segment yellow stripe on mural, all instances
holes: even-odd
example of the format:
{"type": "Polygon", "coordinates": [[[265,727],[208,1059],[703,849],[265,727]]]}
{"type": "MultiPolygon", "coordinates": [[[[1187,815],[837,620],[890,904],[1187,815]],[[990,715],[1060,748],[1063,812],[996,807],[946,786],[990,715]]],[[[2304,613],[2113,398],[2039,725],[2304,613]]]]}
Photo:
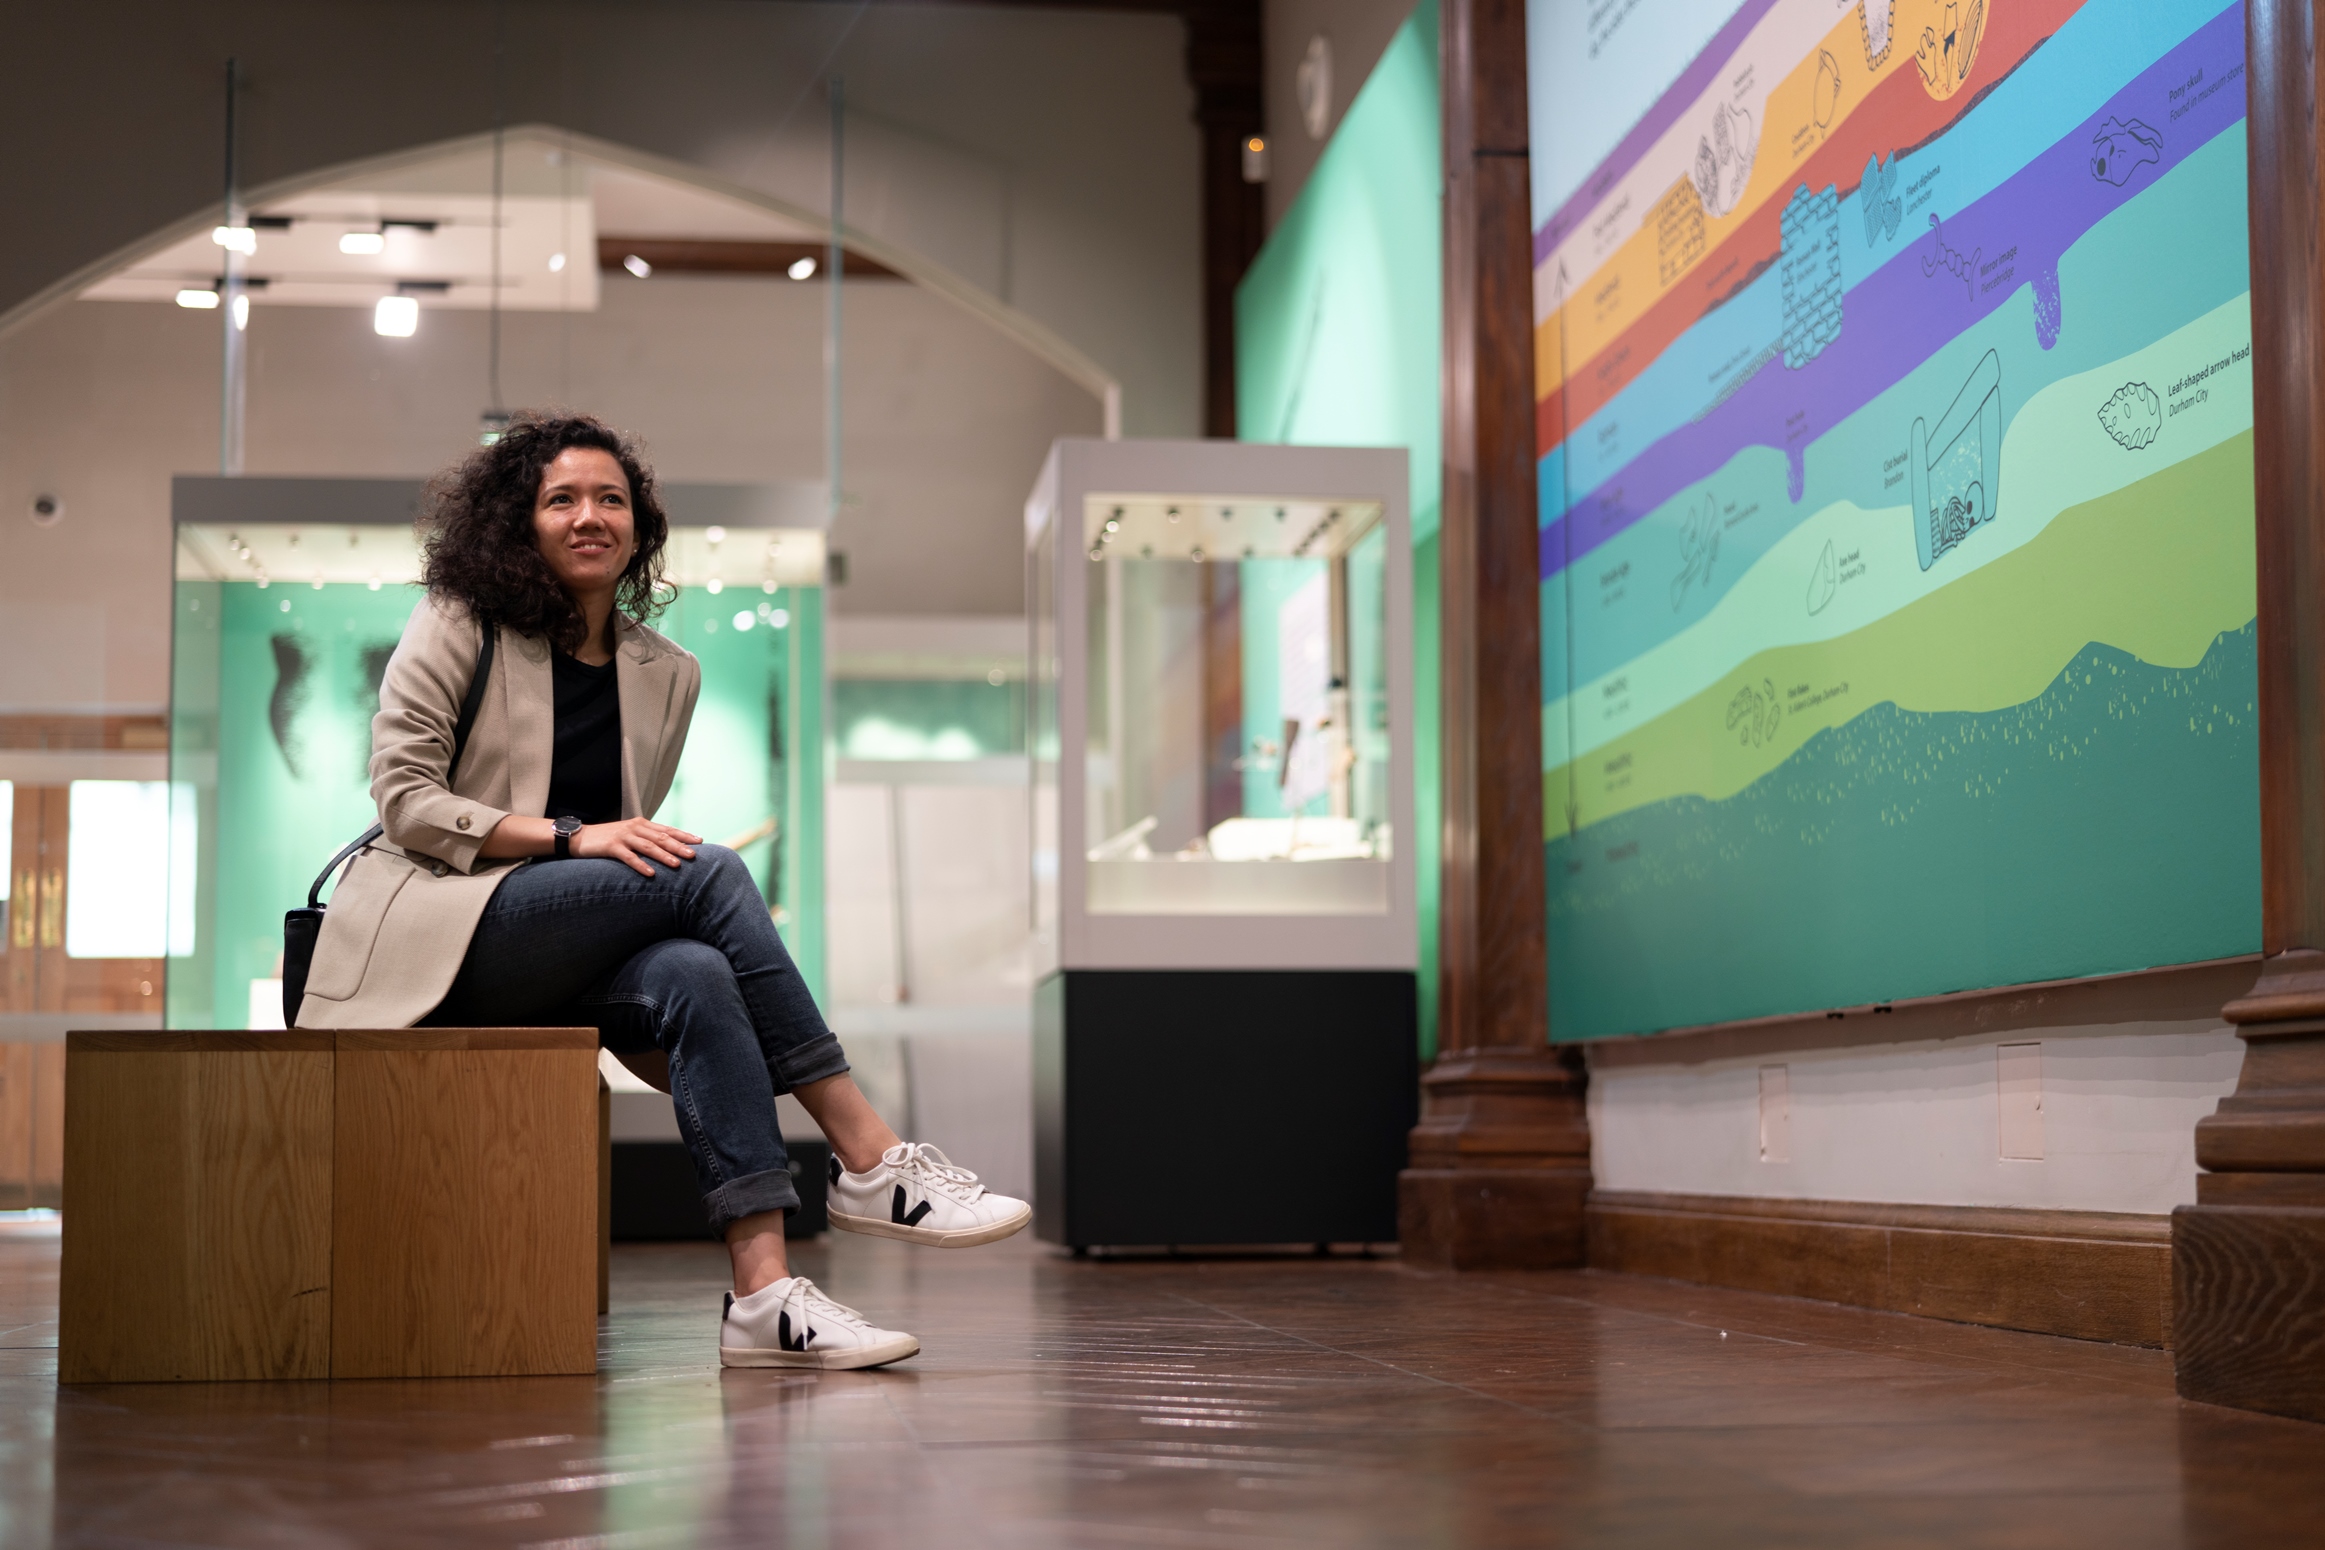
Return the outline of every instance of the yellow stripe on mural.
{"type": "MultiPolygon", "coordinates": [[[[1800,171],[1869,102],[1876,87],[1900,70],[1915,72],[1929,98],[1943,102],[1965,86],[1986,28],[1986,0],[1892,0],[1887,49],[1869,66],[1870,41],[1858,6],[1848,6],[1840,22],[1761,99],[1758,124],[1735,105],[1750,87],[1725,75],[1682,120],[1700,131],[1692,165],[1669,167],[1675,135],[1656,147],[1643,166],[1660,174],[1634,229],[1601,261],[1584,270],[1578,261],[1598,240],[1599,214],[1640,193],[1626,176],[1541,266],[1554,276],[1565,265],[1564,298],[1549,297],[1550,309],[1536,325],[1538,399],[1562,386],[1561,357],[1578,370],[1612,346],[1660,300],[1755,218],[1771,220],[1800,185],[1800,171]],[[1947,38],[1957,39],[1958,55],[1946,62],[1947,38]],[[1739,159],[1750,168],[1747,177],[1734,174],[1739,159]]],[[[1736,284],[1747,278],[1754,257],[1775,256],[1774,227],[1767,255],[1736,255],[1736,284]]]]}

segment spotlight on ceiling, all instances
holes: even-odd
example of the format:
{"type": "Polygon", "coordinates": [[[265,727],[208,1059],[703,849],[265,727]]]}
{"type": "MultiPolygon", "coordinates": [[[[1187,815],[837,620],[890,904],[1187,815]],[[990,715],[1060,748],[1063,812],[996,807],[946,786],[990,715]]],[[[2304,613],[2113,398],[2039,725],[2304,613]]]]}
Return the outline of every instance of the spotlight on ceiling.
{"type": "Polygon", "coordinates": [[[548,261],[548,267],[551,272],[561,272],[566,263],[566,254],[559,252],[551,255],[548,261]]]}
{"type": "Polygon", "coordinates": [[[399,295],[381,297],[375,306],[374,323],[375,334],[390,337],[411,337],[415,334],[419,317],[419,303],[414,297],[399,295]]]}
{"type": "Polygon", "coordinates": [[[177,291],[175,299],[177,305],[184,308],[203,310],[215,310],[219,304],[219,295],[214,289],[188,288],[177,291]]]}
{"type": "Polygon", "coordinates": [[[653,271],[651,264],[635,253],[625,257],[622,262],[622,267],[635,277],[642,279],[650,277],[653,271]]]}
{"type": "Polygon", "coordinates": [[[246,255],[254,255],[256,239],[255,229],[249,226],[228,226],[222,225],[213,229],[212,237],[215,244],[230,251],[246,255]]]}
{"type": "Polygon", "coordinates": [[[813,256],[803,256],[788,266],[787,272],[790,278],[796,281],[804,281],[814,276],[818,268],[818,261],[813,256]]]}
{"type": "Polygon", "coordinates": [[[384,232],[349,232],[340,237],[338,245],[340,253],[353,256],[374,256],[384,252],[385,244],[384,232]]]}

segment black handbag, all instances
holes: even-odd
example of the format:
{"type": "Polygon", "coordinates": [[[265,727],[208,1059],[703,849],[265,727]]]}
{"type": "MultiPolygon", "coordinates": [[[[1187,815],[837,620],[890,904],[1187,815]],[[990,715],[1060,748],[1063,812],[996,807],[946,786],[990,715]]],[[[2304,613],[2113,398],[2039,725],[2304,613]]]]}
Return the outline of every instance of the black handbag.
{"type": "MultiPolygon", "coordinates": [[[[285,915],[282,978],[285,1027],[295,1027],[325,913],[320,897],[323,887],[350,858],[382,836],[385,828],[375,821],[359,838],[340,849],[315,879],[304,907],[291,909],[285,915]]],[[[447,785],[456,774],[481,703],[494,660],[497,631],[488,624],[484,625],[478,661],[455,727],[453,754],[446,773],[447,785]]]]}

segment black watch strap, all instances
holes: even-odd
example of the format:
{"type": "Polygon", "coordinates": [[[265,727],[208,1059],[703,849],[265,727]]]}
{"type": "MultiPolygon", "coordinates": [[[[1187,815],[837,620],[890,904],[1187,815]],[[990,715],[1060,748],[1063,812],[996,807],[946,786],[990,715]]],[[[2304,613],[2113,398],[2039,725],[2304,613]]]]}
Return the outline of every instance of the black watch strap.
{"type": "Polygon", "coordinates": [[[567,860],[571,856],[570,843],[572,838],[583,826],[578,818],[568,815],[556,819],[553,824],[554,844],[554,858],[567,860]]]}

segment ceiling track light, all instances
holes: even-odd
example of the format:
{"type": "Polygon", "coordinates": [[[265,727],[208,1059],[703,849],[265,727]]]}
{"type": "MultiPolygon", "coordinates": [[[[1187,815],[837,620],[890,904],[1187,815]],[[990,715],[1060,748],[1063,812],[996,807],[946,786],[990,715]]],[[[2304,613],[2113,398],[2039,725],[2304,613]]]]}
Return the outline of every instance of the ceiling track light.
{"type": "Polygon", "coordinates": [[[256,230],[248,225],[221,225],[213,229],[212,238],[214,244],[229,251],[247,256],[255,254],[256,230]]]}
{"type": "Polygon", "coordinates": [[[651,277],[654,267],[643,258],[633,253],[624,257],[622,261],[622,267],[636,278],[643,279],[651,277]]]}
{"type": "Polygon", "coordinates": [[[342,254],[353,256],[375,256],[385,252],[385,234],[379,231],[354,231],[343,234],[339,239],[338,246],[342,254]]]}

